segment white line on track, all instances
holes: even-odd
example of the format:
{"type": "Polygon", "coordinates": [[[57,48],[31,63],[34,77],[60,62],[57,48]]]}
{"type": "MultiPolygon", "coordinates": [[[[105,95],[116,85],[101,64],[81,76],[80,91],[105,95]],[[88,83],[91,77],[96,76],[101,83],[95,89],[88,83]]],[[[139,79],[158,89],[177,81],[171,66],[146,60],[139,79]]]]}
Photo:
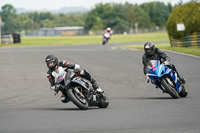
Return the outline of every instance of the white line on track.
{"type": "MultiPolygon", "coordinates": [[[[199,58],[200,60],[200,57],[198,56],[188,54],[174,51],[167,50],[161,49],[164,51],[165,51],[169,52],[183,55],[192,57],[199,58]]],[[[122,50],[131,50],[136,51],[141,49],[139,49],[130,49],[122,48],[122,50]]],[[[110,48],[113,50],[118,49],[115,47],[110,48]]],[[[142,51],[143,50],[141,50],[141,51],[142,51]]]]}

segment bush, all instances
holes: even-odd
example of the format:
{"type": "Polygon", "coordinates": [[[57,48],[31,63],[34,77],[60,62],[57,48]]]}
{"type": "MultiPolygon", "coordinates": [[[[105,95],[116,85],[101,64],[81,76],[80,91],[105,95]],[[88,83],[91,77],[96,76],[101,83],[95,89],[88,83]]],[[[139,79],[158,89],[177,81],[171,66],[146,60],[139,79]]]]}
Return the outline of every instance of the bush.
{"type": "Polygon", "coordinates": [[[191,2],[186,4],[177,6],[173,9],[171,14],[170,15],[166,24],[166,26],[169,36],[171,36],[175,39],[179,39],[183,37],[188,35],[192,35],[195,32],[200,32],[200,3],[195,2],[191,2]],[[184,23],[185,27],[185,31],[177,31],[177,24],[179,23],[184,23]]]}

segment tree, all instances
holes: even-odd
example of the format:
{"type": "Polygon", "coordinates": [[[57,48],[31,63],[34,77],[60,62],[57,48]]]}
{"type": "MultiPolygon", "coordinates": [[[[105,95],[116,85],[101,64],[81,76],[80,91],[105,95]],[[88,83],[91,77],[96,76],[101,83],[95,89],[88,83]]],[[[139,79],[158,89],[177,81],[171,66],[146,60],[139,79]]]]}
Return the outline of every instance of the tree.
{"type": "Polygon", "coordinates": [[[137,5],[127,4],[125,10],[125,16],[126,18],[133,28],[135,28],[135,23],[138,23],[139,27],[142,28],[149,28],[151,26],[151,22],[149,17],[147,13],[141,8],[137,5]]]}
{"type": "Polygon", "coordinates": [[[2,27],[2,31],[5,33],[10,33],[19,31],[19,29],[18,25],[16,21],[17,16],[16,13],[16,9],[11,5],[7,4],[2,7],[2,12],[1,10],[0,14],[2,18],[2,20],[4,24],[2,27]]]}
{"type": "Polygon", "coordinates": [[[117,33],[121,33],[129,31],[129,30],[131,26],[131,25],[127,20],[125,17],[125,5],[121,4],[112,4],[112,16],[110,16],[109,20],[107,25],[110,27],[112,27],[113,30],[114,28],[114,32],[117,33]]]}
{"type": "Polygon", "coordinates": [[[83,13],[70,13],[68,14],[54,14],[54,18],[53,23],[54,21],[54,26],[58,27],[69,26],[83,26],[85,21],[85,16],[87,16],[83,13]]]}
{"type": "Polygon", "coordinates": [[[169,3],[167,4],[170,14],[172,11],[173,7],[171,3],[169,3]]]}
{"type": "Polygon", "coordinates": [[[200,2],[200,0],[191,0],[191,2],[200,2]]]}
{"type": "Polygon", "coordinates": [[[33,28],[32,25],[33,27],[33,23],[32,19],[27,15],[29,14],[20,14],[22,15],[18,15],[18,17],[16,19],[17,25],[18,23],[18,29],[19,27],[20,31],[24,30],[28,30],[33,28]]]}
{"type": "Polygon", "coordinates": [[[176,6],[173,10],[166,24],[167,29],[169,36],[171,36],[175,39],[179,39],[183,37],[188,35],[192,35],[195,32],[200,32],[200,3],[195,2],[191,2],[183,5],[176,6]],[[185,30],[183,31],[177,31],[177,24],[179,23],[183,23],[185,27],[185,30]]]}
{"type": "Polygon", "coordinates": [[[172,6],[170,5],[172,4],[168,4],[167,6],[162,2],[151,2],[149,3],[145,3],[140,6],[141,7],[145,10],[144,11],[148,13],[151,21],[153,23],[157,26],[162,27],[164,27],[167,21],[169,14],[170,16],[172,6]]]}
{"type": "Polygon", "coordinates": [[[54,19],[54,16],[49,12],[41,12],[39,15],[39,19],[42,20],[47,20],[45,19],[52,20],[54,19]]]}
{"type": "Polygon", "coordinates": [[[126,20],[119,17],[116,17],[116,18],[112,20],[113,25],[112,28],[113,28],[115,33],[121,33],[128,32],[129,31],[131,26],[130,27],[131,24],[127,21],[126,20]]]}
{"type": "Polygon", "coordinates": [[[87,15],[85,20],[85,24],[84,26],[86,30],[102,30],[106,28],[107,27],[111,27],[113,30],[114,28],[115,33],[121,33],[129,29],[130,27],[130,23],[125,19],[124,12],[124,5],[120,4],[115,4],[111,3],[103,4],[102,3],[95,5],[95,8],[90,11],[87,15]]]}
{"type": "Polygon", "coordinates": [[[37,29],[42,27],[42,24],[40,22],[40,17],[38,12],[32,12],[34,13],[30,13],[28,14],[30,19],[31,19],[32,24],[32,28],[30,29],[37,29]]]}

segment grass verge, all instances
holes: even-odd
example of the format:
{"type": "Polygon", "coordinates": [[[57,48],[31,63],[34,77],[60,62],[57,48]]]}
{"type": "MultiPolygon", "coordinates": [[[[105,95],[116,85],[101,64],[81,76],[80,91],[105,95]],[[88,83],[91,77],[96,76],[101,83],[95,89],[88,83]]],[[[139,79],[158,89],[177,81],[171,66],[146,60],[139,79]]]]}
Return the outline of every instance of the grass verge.
{"type": "MultiPolygon", "coordinates": [[[[41,46],[48,45],[68,45],[87,44],[101,44],[102,42],[102,35],[88,35],[86,36],[62,36],[44,37],[22,37],[21,39],[21,43],[17,44],[0,44],[0,47],[13,46],[34,46],[43,45],[41,46]]],[[[152,42],[159,41],[166,41],[170,40],[168,38],[167,32],[156,32],[154,33],[150,33],[134,34],[130,34],[124,35],[120,34],[113,34],[110,40],[108,41],[111,43],[130,42],[149,41],[154,41],[152,42]]]]}
{"type": "MultiPolygon", "coordinates": [[[[156,44],[155,46],[158,48],[172,51],[184,53],[197,56],[200,56],[200,48],[186,47],[171,47],[171,45],[169,44],[156,44]]],[[[120,46],[116,48],[127,49],[142,49],[142,51],[144,46],[142,45],[131,45],[127,46],[120,46]]]]}

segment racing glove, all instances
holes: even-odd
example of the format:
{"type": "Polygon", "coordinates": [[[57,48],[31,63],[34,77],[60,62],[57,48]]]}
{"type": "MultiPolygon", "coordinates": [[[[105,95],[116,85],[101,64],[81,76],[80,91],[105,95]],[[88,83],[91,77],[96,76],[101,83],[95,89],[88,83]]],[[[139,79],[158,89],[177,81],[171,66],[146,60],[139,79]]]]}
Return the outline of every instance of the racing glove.
{"type": "Polygon", "coordinates": [[[54,91],[54,95],[57,95],[59,90],[58,90],[60,86],[50,86],[50,89],[54,91]]]}
{"type": "Polygon", "coordinates": [[[146,79],[147,79],[147,83],[149,83],[150,79],[148,75],[145,75],[146,79]]]}
{"type": "Polygon", "coordinates": [[[161,64],[168,65],[172,64],[168,61],[165,61],[161,64]]]}

